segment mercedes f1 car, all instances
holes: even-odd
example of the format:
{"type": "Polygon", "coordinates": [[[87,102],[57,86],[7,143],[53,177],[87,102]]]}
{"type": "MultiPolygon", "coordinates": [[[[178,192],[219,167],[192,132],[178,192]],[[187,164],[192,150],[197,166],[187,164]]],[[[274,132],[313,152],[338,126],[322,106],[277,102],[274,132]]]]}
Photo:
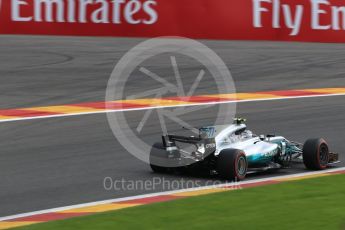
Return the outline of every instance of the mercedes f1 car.
{"type": "Polygon", "coordinates": [[[291,141],[281,136],[269,135],[262,135],[258,136],[248,129],[245,123],[246,120],[241,118],[235,118],[233,125],[223,126],[200,127],[198,136],[188,136],[166,135],[162,136],[162,143],[157,143],[153,145],[150,155],[150,164],[153,171],[163,173],[172,172],[185,169],[204,170],[212,174],[217,174],[221,177],[228,180],[243,180],[248,173],[268,170],[273,169],[282,169],[291,167],[291,162],[303,162],[306,168],[312,170],[322,170],[332,165],[339,163],[338,154],[330,152],[327,142],[321,138],[309,139],[303,144],[291,141]]]}

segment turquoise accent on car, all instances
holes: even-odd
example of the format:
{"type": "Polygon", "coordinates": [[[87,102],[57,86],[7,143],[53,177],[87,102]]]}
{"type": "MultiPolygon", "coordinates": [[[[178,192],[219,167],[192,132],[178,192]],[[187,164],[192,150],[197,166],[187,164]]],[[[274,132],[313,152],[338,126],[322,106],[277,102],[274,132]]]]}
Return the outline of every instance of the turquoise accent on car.
{"type": "Polygon", "coordinates": [[[255,165],[266,164],[271,161],[274,156],[260,153],[259,154],[251,155],[252,156],[247,156],[248,165],[255,165]]]}

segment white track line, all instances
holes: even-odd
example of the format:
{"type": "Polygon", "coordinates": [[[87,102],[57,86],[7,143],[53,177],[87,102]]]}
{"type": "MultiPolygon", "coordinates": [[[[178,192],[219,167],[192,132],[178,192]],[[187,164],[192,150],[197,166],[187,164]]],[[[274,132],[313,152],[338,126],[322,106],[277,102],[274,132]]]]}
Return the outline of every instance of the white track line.
{"type": "Polygon", "coordinates": [[[264,182],[274,180],[278,180],[294,178],[302,177],[307,176],[320,175],[324,174],[337,172],[345,170],[345,167],[341,167],[343,168],[330,169],[322,171],[309,172],[303,173],[292,174],[284,176],[277,176],[260,179],[248,180],[249,181],[238,182],[235,184],[231,183],[227,183],[210,186],[199,187],[195,188],[185,189],[170,191],[140,195],[114,199],[105,200],[101,201],[87,203],[62,207],[32,212],[14,215],[2,217],[0,217],[0,221],[5,221],[10,220],[37,215],[58,212],[79,208],[83,208],[92,206],[112,203],[139,199],[146,198],[154,197],[164,195],[172,195],[177,193],[193,191],[198,191],[216,188],[221,188],[227,186],[236,185],[237,187],[241,187],[241,185],[251,184],[260,182],[264,182]]]}
{"type": "Polygon", "coordinates": [[[58,118],[78,116],[87,115],[101,114],[121,112],[126,112],[139,111],[155,109],[172,108],[182,107],[201,106],[215,105],[226,104],[241,103],[256,102],[275,101],[279,100],[302,99],[311,98],[328,97],[341,96],[345,96],[345,93],[341,93],[339,94],[334,94],[312,95],[305,96],[283,97],[270,98],[258,99],[253,99],[234,101],[230,101],[208,102],[204,103],[182,104],[178,105],[160,106],[152,106],[136,108],[127,109],[105,110],[89,112],[74,113],[68,114],[51,115],[45,116],[38,116],[18,118],[8,119],[4,120],[0,120],[0,123],[3,123],[21,121],[36,120],[41,119],[58,118]]]}

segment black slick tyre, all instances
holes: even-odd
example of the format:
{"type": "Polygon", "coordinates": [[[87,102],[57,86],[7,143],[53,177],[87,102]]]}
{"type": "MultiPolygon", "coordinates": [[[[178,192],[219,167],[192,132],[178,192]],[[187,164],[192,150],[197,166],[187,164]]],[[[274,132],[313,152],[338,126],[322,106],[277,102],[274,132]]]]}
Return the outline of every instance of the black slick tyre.
{"type": "Polygon", "coordinates": [[[221,151],[218,157],[217,162],[217,172],[219,173],[220,177],[227,180],[240,181],[244,179],[245,179],[247,171],[248,165],[247,159],[245,154],[243,151],[235,149],[226,149],[221,151]]]}
{"type": "Polygon", "coordinates": [[[303,147],[303,161],[307,169],[314,170],[322,170],[326,169],[329,161],[329,150],[328,145],[324,139],[320,138],[318,139],[310,139],[306,141],[303,147]]]}

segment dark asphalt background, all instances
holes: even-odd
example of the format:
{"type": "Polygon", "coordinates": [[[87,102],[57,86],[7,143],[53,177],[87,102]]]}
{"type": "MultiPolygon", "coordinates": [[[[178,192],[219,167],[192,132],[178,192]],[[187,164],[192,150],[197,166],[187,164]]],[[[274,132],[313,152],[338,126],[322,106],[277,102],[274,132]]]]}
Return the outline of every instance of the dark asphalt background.
{"type": "MultiPolygon", "coordinates": [[[[168,180],[177,180],[182,177],[178,175],[157,175],[152,173],[149,167],[126,152],[113,136],[104,114],[71,117],[0,123],[0,216],[4,216],[38,210],[114,198],[147,193],[143,190],[127,191],[108,191],[103,188],[103,181],[105,177],[130,180],[149,180],[156,176],[168,180]]],[[[38,37],[0,36],[0,109],[64,104],[104,100],[106,85],[113,68],[122,55],[142,40],[124,38],[38,37]]],[[[231,70],[238,92],[252,92],[256,91],[332,87],[345,87],[345,45],[327,44],[218,41],[202,41],[219,55],[231,70]]],[[[248,127],[258,133],[277,133],[302,143],[307,137],[323,137],[327,139],[333,151],[341,153],[341,159],[345,160],[344,154],[345,110],[344,96],[243,103],[238,105],[238,116],[248,117],[248,127]]],[[[202,126],[207,121],[214,119],[215,114],[205,110],[186,117],[202,126]]],[[[303,165],[296,168],[282,171],[277,174],[268,173],[249,176],[249,179],[300,172],[305,172],[303,165]]],[[[160,127],[150,125],[146,128],[148,141],[159,140],[161,133],[160,127]]],[[[184,85],[189,88],[195,77],[195,68],[185,65],[184,85]]],[[[138,92],[150,84],[142,81],[130,81],[126,93],[138,92]]],[[[183,178],[202,184],[209,180],[218,180],[210,177],[183,176],[183,178]]],[[[138,123],[142,117],[141,112],[128,112],[129,122],[138,123]]],[[[202,81],[200,93],[209,93],[209,81],[202,81]]],[[[171,69],[159,69],[167,79],[171,79],[171,69]]],[[[162,187],[158,186],[152,192],[162,191],[162,187]]]]}

